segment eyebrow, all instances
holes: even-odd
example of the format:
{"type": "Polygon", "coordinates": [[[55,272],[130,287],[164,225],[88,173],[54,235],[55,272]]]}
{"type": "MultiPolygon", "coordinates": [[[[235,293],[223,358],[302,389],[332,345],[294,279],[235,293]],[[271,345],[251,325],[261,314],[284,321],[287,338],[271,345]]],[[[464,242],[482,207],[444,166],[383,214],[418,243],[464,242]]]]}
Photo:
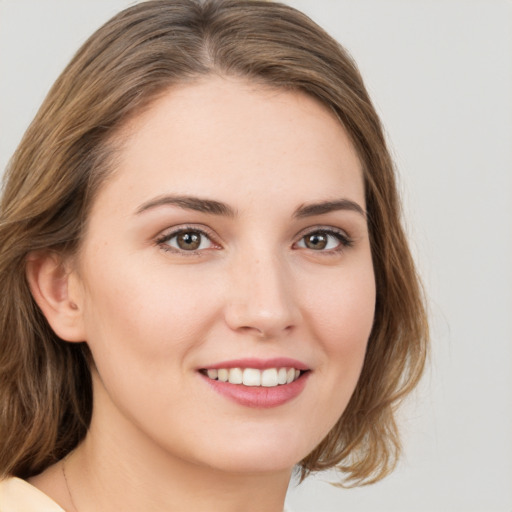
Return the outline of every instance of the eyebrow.
{"type": "Polygon", "coordinates": [[[366,218],[366,213],[358,203],[348,199],[340,199],[334,200],[320,202],[301,206],[294,213],[294,218],[304,218],[312,216],[327,214],[333,211],[346,210],[355,212],[366,218]]]}
{"type": "Polygon", "coordinates": [[[136,214],[140,214],[146,211],[162,206],[177,206],[181,208],[216,215],[234,217],[236,212],[228,205],[218,201],[190,196],[182,196],[164,195],[166,196],[161,196],[144,203],[136,210],[136,214]]]}
{"type": "MultiPolygon", "coordinates": [[[[176,206],[180,208],[216,215],[231,217],[236,217],[236,211],[228,205],[222,202],[198,197],[181,195],[177,196],[173,195],[165,195],[156,198],[144,203],[136,210],[136,214],[140,214],[146,211],[163,206],[176,206]]],[[[335,211],[344,210],[353,211],[361,215],[366,219],[366,213],[358,203],[348,199],[339,199],[337,200],[324,201],[301,206],[295,210],[293,217],[297,219],[326,214],[335,211]]]]}

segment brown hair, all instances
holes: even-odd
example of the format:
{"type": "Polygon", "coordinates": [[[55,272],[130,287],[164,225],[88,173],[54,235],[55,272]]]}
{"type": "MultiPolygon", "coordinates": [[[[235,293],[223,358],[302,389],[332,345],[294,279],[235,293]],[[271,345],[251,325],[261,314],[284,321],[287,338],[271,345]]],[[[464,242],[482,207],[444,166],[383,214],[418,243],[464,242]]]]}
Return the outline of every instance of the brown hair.
{"type": "Polygon", "coordinates": [[[32,298],[25,275],[26,256],[35,250],[77,251],[92,199],[114,162],[113,136],[130,116],[136,115],[168,87],[212,73],[242,77],[278,88],[300,90],[320,100],[337,115],[353,141],[363,165],[370,237],[377,288],[375,318],[362,373],[347,409],[322,443],[300,463],[301,475],[337,466],[345,475],[345,482],[353,484],[369,483],[384,477],[393,467],[401,449],[394,417],[395,405],[416,385],[424,366],[428,334],[421,290],[403,230],[393,167],[378,118],[357,69],[345,50],[305,15],[285,5],[259,0],[154,0],[138,4],[118,14],[89,38],[55,83],[7,167],[0,211],[0,414],[0,475],[11,474],[25,478],[37,474],[72,450],[86,434],[92,411],[92,393],[86,344],[65,343],[54,334],[32,298]]]}

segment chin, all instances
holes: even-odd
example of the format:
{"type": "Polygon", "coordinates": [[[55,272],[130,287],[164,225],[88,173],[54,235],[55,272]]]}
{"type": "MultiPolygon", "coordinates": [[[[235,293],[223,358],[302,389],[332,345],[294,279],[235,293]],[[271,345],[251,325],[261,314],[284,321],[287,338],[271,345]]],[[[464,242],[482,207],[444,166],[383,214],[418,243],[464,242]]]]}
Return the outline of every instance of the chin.
{"type": "Polygon", "coordinates": [[[219,470],[228,473],[247,474],[270,473],[290,473],[298,462],[295,458],[284,456],[278,452],[270,453],[266,453],[256,458],[242,457],[228,455],[221,461],[215,461],[214,467],[219,470]]]}
{"type": "Polygon", "coordinates": [[[284,435],[269,435],[264,438],[256,434],[249,439],[235,439],[227,445],[225,438],[223,443],[219,442],[212,451],[212,444],[202,452],[203,461],[207,457],[211,466],[227,472],[248,473],[277,472],[291,472],[295,466],[315,448],[315,444],[306,442],[303,436],[298,431],[291,434],[288,432],[284,435]]]}

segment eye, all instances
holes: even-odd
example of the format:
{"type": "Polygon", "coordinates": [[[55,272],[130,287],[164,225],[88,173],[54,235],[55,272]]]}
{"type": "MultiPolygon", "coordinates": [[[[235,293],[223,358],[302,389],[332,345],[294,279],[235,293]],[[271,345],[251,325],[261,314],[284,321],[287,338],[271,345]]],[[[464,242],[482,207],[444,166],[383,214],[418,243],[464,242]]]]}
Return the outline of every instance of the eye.
{"type": "Polygon", "coordinates": [[[208,234],[203,231],[196,228],[184,228],[172,232],[165,235],[156,242],[166,250],[172,250],[190,252],[200,251],[205,249],[209,249],[215,247],[208,234]]]}
{"type": "Polygon", "coordinates": [[[340,251],[344,248],[352,245],[352,242],[348,236],[341,232],[330,230],[316,230],[303,236],[296,245],[297,247],[316,251],[333,252],[340,251]]]}

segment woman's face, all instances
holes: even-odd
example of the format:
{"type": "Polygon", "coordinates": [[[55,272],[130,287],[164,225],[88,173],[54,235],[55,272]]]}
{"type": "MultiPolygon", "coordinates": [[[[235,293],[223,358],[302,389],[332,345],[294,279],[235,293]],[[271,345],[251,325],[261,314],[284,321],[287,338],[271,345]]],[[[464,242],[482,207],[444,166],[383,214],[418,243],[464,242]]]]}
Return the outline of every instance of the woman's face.
{"type": "Polygon", "coordinates": [[[70,292],[82,315],[83,335],[91,349],[97,369],[93,371],[95,400],[91,435],[111,436],[117,443],[141,454],[154,453],[173,459],[227,471],[265,471],[288,470],[320,442],[343,413],[359,377],[374,316],[375,284],[366,220],[362,169],[355,151],[342,126],[326,108],[302,93],[273,90],[235,79],[207,78],[194,84],[172,88],[123,130],[124,143],[113,174],[101,189],[93,205],[75,272],[70,275],[70,292]]]}

